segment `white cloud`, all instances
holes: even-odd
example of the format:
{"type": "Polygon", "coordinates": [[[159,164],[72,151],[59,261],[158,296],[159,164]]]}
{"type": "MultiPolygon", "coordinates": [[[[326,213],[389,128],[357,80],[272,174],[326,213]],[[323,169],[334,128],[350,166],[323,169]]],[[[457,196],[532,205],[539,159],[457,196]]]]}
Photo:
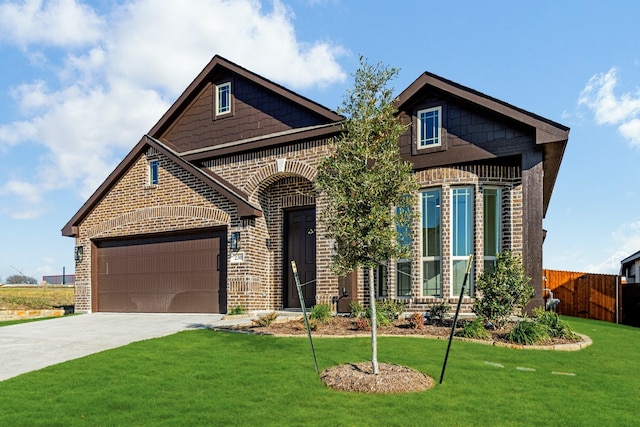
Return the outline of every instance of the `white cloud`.
{"type": "Polygon", "coordinates": [[[640,220],[632,223],[626,223],[620,226],[611,236],[616,248],[606,259],[599,263],[588,265],[586,267],[586,271],[595,273],[610,274],[618,274],[620,270],[620,263],[623,259],[636,252],[640,249],[640,220]]]}
{"type": "Polygon", "coordinates": [[[35,43],[58,46],[79,46],[94,42],[100,39],[103,26],[103,22],[91,8],[74,0],[25,0],[21,2],[7,2],[0,5],[0,39],[4,38],[23,46],[35,43]]]}
{"type": "Polygon", "coordinates": [[[326,42],[302,42],[297,39],[292,11],[276,0],[267,12],[257,0],[214,0],[203,2],[176,3],[153,0],[134,0],[118,5],[106,15],[99,15],[87,5],[72,0],[32,1],[3,3],[0,8],[0,37],[13,42],[30,56],[59,65],[57,69],[42,71],[40,64],[34,64],[34,71],[46,72],[45,78],[17,85],[11,92],[21,116],[20,120],[0,124],[0,150],[7,152],[10,147],[27,142],[36,144],[43,149],[35,155],[38,165],[28,179],[14,177],[16,183],[0,192],[22,197],[25,207],[23,217],[37,216],[45,193],[62,188],[71,188],[87,198],[122,158],[154,124],[174,100],[215,54],[219,54],[251,70],[295,89],[326,85],[344,80],[346,76],[336,59],[345,49],[326,42]],[[16,191],[18,182],[22,183],[22,191],[16,191]],[[62,50],[63,60],[56,59],[62,50]],[[58,48],[46,50],[52,44],[58,48]]]}
{"type": "Polygon", "coordinates": [[[619,133],[634,146],[640,147],[640,89],[634,93],[625,93],[619,96],[614,93],[618,82],[616,74],[618,70],[614,67],[607,72],[594,75],[587,83],[582,91],[578,100],[578,106],[585,106],[593,112],[596,123],[601,124],[617,125],[619,133]]]}

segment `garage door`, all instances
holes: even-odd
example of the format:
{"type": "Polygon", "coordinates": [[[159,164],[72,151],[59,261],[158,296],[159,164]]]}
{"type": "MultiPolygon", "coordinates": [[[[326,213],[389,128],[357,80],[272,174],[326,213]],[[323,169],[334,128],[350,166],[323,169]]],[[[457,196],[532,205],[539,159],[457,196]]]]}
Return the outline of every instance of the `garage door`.
{"type": "Polygon", "coordinates": [[[167,235],[163,236],[122,240],[96,241],[96,255],[94,262],[94,311],[111,312],[177,312],[200,313],[226,313],[226,231],[212,231],[197,234],[167,235]]]}

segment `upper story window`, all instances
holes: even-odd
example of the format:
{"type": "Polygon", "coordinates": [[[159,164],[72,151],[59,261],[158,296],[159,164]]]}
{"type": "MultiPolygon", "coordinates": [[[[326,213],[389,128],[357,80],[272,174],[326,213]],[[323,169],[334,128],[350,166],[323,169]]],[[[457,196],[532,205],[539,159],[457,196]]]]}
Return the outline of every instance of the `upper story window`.
{"type": "Polygon", "coordinates": [[[440,106],[417,111],[417,149],[436,147],[442,145],[441,135],[442,109],[440,106]]]}
{"type": "Polygon", "coordinates": [[[227,114],[231,112],[231,82],[227,82],[216,86],[216,116],[227,114]]]}
{"type": "Polygon", "coordinates": [[[158,183],[158,179],[159,163],[158,159],[150,159],[148,163],[149,176],[147,177],[149,178],[148,183],[150,185],[157,185],[158,183]]]}

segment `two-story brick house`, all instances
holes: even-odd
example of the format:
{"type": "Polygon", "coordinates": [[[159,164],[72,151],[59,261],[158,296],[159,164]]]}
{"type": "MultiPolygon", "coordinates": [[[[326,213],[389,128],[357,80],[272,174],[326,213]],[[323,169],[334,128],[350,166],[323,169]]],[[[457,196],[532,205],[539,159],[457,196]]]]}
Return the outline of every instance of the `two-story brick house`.
{"type": "MultiPolygon", "coordinates": [[[[300,307],[288,262],[293,259],[298,263],[307,304],[330,303],[346,289],[350,295],[339,302],[342,311],[351,299],[364,300],[364,274],[357,272],[345,278],[338,278],[329,269],[332,246],[326,236],[321,214],[327,202],[315,191],[313,183],[319,159],[330,154],[329,140],[341,132],[341,115],[220,57],[216,56],[63,228],[62,234],[76,238],[76,311],[187,312],[222,312],[239,304],[254,311],[300,307]]],[[[538,293],[534,304],[540,304],[543,232],[542,225],[570,130],[559,124],[426,72],[397,97],[399,117],[408,127],[399,142],[403,157],[412,162],[420,188],[412,237],[413,256],[406,260],[391,260],[375,273],[379,297],[404,299],[410,309],[420,310],[437,301],[457,302],[464,263],[470,254],[474,255],[473,277],[494,261],[496,253],[508,249],[523,255],[526,272],[538,293]]],[[[473,302],[473,283],[464,304],[473,302]]]]}

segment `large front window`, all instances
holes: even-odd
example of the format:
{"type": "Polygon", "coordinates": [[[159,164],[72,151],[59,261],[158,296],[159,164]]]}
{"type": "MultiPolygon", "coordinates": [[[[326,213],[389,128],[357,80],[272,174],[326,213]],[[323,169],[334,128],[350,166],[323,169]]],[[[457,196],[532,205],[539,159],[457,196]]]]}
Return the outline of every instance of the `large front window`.
{"type": "MultiPolygon", "coordinates": [[[[396,277],[397,297],[411,297],[411,259],[399,259],[396,264],[396,277]]],[[[397,226],[398,244],[402,246],[410,251],[412,241],[411,234],[411,227],[406,225],[401,226],[397,226]]],[[[396,212],[399,214],[404,213],[398,207],[396,212]]]]}
{"type": "Polygon", "coordinates": [[[441,239],[441,189],[426,190],[422,194],[422,292],[423,296],[442,296],[441,239]]]}
{"type": "Polygon", "coordinates": [[[484,269],[489,271],[494,268],[496,260],[496,255],[501,252],[501,224],[500,220],[501,216],[501,193],[499,188],[485,188],[483,198],[484,254],[484,269]]]}
{"type": "MultiPolygon", "coordinates": [[[[473,189],[469,187],[453,188],[452,191],[452,277],[452,296],[459,296],[463,282],[469,257],[473,252],[474,242],[473,219],[473,189]]],[[[472,281],[473,274],[470,274],[468,282],[465,291],[465,295],[471,295],[472,281]]]]}

